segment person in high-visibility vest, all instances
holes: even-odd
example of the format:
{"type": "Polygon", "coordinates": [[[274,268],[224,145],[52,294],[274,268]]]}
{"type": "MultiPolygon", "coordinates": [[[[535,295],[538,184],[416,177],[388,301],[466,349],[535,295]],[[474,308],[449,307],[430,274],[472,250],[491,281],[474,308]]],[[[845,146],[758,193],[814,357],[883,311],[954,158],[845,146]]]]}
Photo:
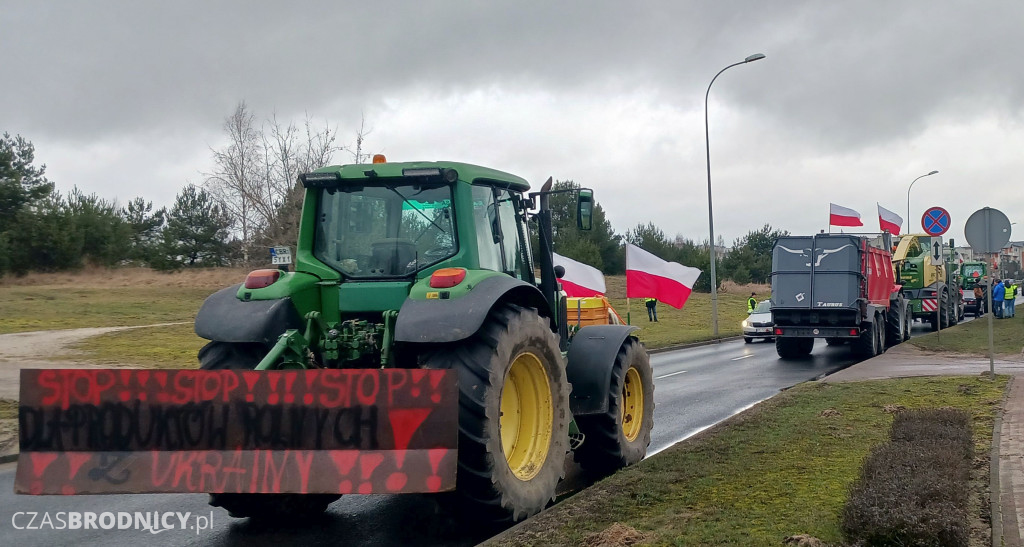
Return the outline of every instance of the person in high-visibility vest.
{"type": "Polygon", "coordinates": [[[1017,293],[1017,284],[1011,280],[1004,280],[1004,304],[1003,317],[1014,317],[1015,311],[1015,300],[1017,293]]]}
{"type": "Polygon", "coordinates": [[[649,321],[658,322],[656,309],[657,299],[655,298],[645,298],[645,303],[649,318],[649,321]]]}
{"type": "Polygon", "coordinates": [[[756,293],[753,291],[747,301],[748,313],[752,313],[755,309],[757,304],[756,293]]]}

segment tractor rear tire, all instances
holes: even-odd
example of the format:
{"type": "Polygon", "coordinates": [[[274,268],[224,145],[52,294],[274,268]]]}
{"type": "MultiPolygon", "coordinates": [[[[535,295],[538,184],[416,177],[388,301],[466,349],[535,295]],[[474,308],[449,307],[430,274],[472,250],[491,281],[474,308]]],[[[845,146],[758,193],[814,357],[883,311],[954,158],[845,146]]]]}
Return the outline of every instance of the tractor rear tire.
{"type": "Polygon", "coordinates": [[[574,458],[584,470],[602,476],[638,462],[645,457],[650,441],[650,433],[653,427],[654,397],[653,373],[648,354],[640,345],[636,338],[630,337],[620,347],[611,372],[611,381],[608,396],[608,408],[604,413],[580,416],[576,418],[577,425],[585,437],[583,443],[574,453],[574,458]]]}
{"type": "Polygon", "coordinates": [[[564,474],[565,457],[569,450],[569,385],[557,335],[550,329],[548,320],[540,316],[536,310],[507,303],[497,303],[477,333],[468,339],[432,350],[420,358],[424,368],[456,370],[458,375],[459,400],[457,493],[454,497],[441,500],[457,504],[457,514],[476,524],[486,526],[509,524],[538,513],[555,499],[557,484],[564,474]]]}
{"type": "Polygon", "coordinates": [[[904,341],[905,337],[905,307],[903,298],[899,297],[896,301],[890,301],[890,306],[886,314],[886,341],[889,346],[896,345],[904,341]]]}
{"type": "MultiPolygon", "coordinates": [[[[283,518],[297,520],[312,518],[322,514],[330,504],[341,497],[336,494],[263,494],[211,493],[209,501],[210,506],[221,507],[228,511],[229,515],[236,518],[283,518]]],[[[254,369],[266,354],[269,348],[259,343],[233,343],[213,341],[201,348],[198,354],[201,370],[254,369]]]]}

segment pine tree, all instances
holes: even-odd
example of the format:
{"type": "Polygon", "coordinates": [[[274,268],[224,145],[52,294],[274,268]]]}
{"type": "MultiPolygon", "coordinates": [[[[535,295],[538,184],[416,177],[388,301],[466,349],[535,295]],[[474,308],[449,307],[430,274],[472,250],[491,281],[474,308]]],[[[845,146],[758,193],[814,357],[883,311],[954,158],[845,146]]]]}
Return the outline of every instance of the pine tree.
{"type": "Polygon", "coordinates": [[[206,267],[221,266],[229,263],[232,247],[228,240],[231,221],[220,205],[215,202],[209,193],[190,184],[179,193],[167,219],[167,224],[164,230],[160,257],[153,266],[162,269],[177,269],[183,266],[193,267],[198,266],[206,267]]]}

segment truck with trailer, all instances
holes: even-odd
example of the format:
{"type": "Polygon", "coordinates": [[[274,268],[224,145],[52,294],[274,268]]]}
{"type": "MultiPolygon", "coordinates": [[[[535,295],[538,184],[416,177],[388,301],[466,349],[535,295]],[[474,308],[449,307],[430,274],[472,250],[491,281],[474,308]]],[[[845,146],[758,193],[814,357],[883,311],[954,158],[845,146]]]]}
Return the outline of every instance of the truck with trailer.
{"type": "Polygon", "coordinates": [[[909,302],[913,319],[931,323],[932,330],[949,327],[958,323],[964,316],[964,303],[961,287],[959,263],[955,259],[953,241],[949,246],[943,245],[941,237],[918,234],[908,234],[900,237],[893,259],[905,299],[909,302]],[[939,255],[938,265],[933,264],[933,255],[939,255]]]}
{"type": "MultiPolygon", "coordinates": [[[[551,179],[536,193],[524,179],[503,171],[457,162],[388,162],[381,156],[374,163],[326,167],[298,177],[305,190],[294,270],[262,269],[207,298],[195,320],[195,333],[210,341],[199,351],[200,370],[24,370],[20,406],[21,446],[15,490],[23,494],[59,494],[208,492],[211,505],[223,507],[233,516],[287,519],[313,516],[345,494],[454,492],[438,498],[467,522],[502,524],[524,519],[553,502],[569,451],[584,471],[605,475],[645,457],[653,424],[653,377],[648,355],[628,325],[602,324],[572,328],[551,256],[551,179]],[[540,248],[536,254],[530,249],[530,226],[536,226],[540,248]]],[[[578,227],[589,230],[594,194],[583,189],[576,191],[578,227]]]]}
{"type": "Polygon", "coordinates": [[[824,339],[828,345],[838,345],[849,342],[854,352],[865,357],[877,356],[888,347],[910,339],[910,316],[907,304],[896,281],[891,252],[891,237],[887,232],[877,236],[821,233],[809,236],[786,236],[778,238],[773,247],[771,283],[771,309],[777,353],[782,358],[798,358],[811,353],[815,339],[824,339]]]}

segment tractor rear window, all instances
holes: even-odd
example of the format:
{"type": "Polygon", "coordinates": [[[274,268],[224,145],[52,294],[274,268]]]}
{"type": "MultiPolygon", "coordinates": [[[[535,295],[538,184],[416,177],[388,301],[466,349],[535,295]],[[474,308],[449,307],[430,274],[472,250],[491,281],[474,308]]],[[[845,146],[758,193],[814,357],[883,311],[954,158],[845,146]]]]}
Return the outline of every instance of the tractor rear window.
{"type": "Polygon", "coordinates": [[[317,258],[349,277],[362,278],[383,278],[406,277],[454,255],[457,250],[451,187],[444,185],[422,185],[383,184],[371,186],[333,188],[322,190],[313,252],[317,258]]]}

